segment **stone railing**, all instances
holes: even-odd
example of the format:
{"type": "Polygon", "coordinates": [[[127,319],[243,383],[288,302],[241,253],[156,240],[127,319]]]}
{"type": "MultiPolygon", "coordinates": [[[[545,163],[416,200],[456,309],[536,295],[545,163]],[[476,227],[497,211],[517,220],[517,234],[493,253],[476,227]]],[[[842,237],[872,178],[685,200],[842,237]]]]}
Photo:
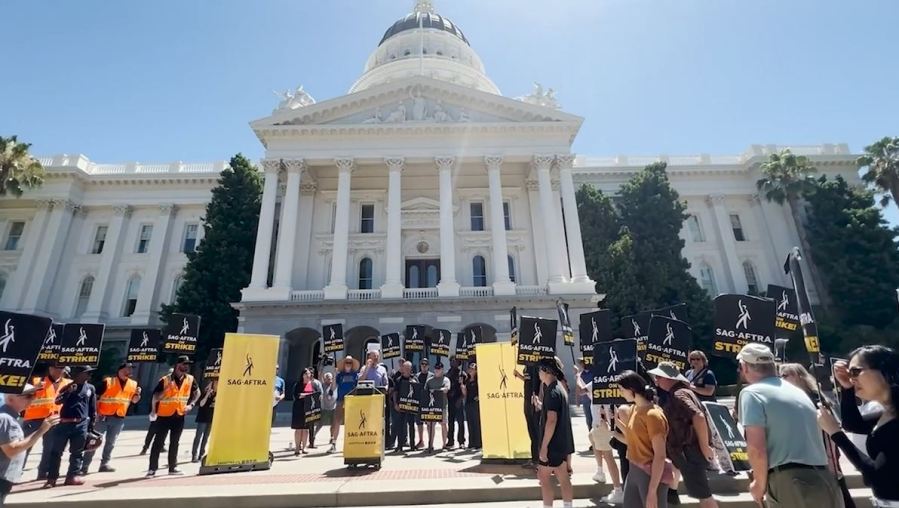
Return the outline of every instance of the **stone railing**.
{"type": "Polygon", "coordinates": [[[49,169],[75,167],[90,175],[136,175],[159,174],[210,173],[219,173],[228,167],[228,161],[189,163],[178,161],[167,163],[144,164],[137,162],[131,162],[119,164],[99,164],[92,162],[85,156],[81,154],[70,155],[65,154],[48,157],[37,157],[37,159],[44,167],[49,169]]]}
{"type": "Polygon", "coordinates": [[[486,287],[460,287],[460,296],[467,297],[486,297],[493,296],[493,288],[488,286],[486,287]]]}
{"type": "Polygon", "coordinates": [[[348,292],[348,300],[366,300],[381,299],[381,289],[349,289],[348,292]]]}
{"type": "Polygon", "coordinates": [[[516,288],[516,295],[521,296],[542,296],[547,294],[547,290],[546,286],[525,286],[518,285],[516,288]]]}
{"type": "Polygon", "coordinates": [[[324,290],[300,290],[298,291],[291,291],[290,296],[290,301],[299,302],[321,301],[324,300],[324,290]]]}
{"type": "Polygon", "coordinates": [[[405,288],[403,291],[403,299],[429,299],[438,297],[438,293],[436,288],[405,288]]]}

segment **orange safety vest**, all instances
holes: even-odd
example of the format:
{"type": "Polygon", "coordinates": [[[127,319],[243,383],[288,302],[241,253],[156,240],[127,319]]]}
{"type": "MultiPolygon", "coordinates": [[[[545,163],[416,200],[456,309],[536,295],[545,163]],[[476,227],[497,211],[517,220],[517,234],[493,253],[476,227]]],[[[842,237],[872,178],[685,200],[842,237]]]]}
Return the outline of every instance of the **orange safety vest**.
{"type": "Polygon", "coordinates": [[[131,379],[127,380],[123,389],[118,377],[109,377],[105,379],[106,386],[104,391],[99,399],[97,408],[100,415],[107,416],[112,416],[125,417],[131,402],[137,391],[137,382],[131,379]]]}
{"type": "Polygon", "coordinates": [[[24,416],[24,420],[41,420],[47,418],[48,416],[58,414],[61,408],[61,404],[56,404],[55,401],[59,391],[72,382],[71,379],[61,378],[57,381],[58,387],[54,385],[53,381],[48,375],[42,380],[37,377],[33,378],[32,384],[39,387],[32,402],[25,411],[24,416]]]}
{"type": "Polygon", "coordinates": [[[194,379],[191,375],[186,374],[180,388],[175,382],[171,375],[165,376],[160,380],[166,384],[158,403],[157,415],[163,417],[169,417],[177,414],[182,416],[186,413],[185,409],[190,397],[194,379]]]}

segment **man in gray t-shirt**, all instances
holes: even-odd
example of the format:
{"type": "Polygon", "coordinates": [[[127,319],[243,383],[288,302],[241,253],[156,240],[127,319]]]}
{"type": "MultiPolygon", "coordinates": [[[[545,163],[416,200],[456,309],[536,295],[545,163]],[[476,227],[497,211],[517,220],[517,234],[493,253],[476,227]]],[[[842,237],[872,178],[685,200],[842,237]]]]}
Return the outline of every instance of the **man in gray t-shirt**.
{"type": "MultiPolygon", "coordinates": [[[[451,385],[449,378],[445,376],[443,363],[437,363],[435,366],[434,376],[428,379],[425,383],[425,389],[422,395],[423,398],[428,397],[432,394],[443,400],[443,412],[444,418],[440,423],[443,442],[443,448],[447,449],[448,436],[447,407],[447,393],[450,389],[451,385]]],[[[434,437],[436,422],[428,422],[428,452],[433,452],[434,437]]]]}
{"type": "Polygon", "coordinates": [[[25,438],[23,430],[18,421],[18,415],[26,409],[32,402],[36,388],[27,383],[21,395],[6,394],[4,404],[0,405],[0,506],[4,505],[7,496],[11,490],[14,483],[20,481],[25,461],[25,452],[35,445],[46,433],[58,423],[59,416],[51,416],[45,419],[36,432],[25,438]]]}

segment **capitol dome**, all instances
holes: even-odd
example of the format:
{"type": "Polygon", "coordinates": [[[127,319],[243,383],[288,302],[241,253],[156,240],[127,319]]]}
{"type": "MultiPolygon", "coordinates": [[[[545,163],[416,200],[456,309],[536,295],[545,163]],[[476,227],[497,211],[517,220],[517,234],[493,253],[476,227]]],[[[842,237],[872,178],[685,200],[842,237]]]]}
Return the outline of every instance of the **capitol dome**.
{"type": "Polygon", "coordinates": [[[459,27],[447,18],[435,12],[429,0],[418,0],[412,12],[395,22],[387,29],[375,50],[368,59],[363,74],[350,89],[350,93],[358,92],[374,86],[409,77],[421,75],[500,95],[500,91],[487,76],[482,62],[459,27]]]}

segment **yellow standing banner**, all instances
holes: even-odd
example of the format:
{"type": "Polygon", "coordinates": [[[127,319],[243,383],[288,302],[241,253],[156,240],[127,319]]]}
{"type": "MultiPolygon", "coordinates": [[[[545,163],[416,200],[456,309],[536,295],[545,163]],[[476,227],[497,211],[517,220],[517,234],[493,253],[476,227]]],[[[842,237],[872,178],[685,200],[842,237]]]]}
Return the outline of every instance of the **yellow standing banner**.
{"type": "Polygon", "coordinates": [[[350,394],[345,397],[344,408],[345,421],[343,454],[345,464],[353,466],[362,464],[380,467],[384,457],[384,420],[385,396],[380,393],[366,392],[357,388],[356,392],[350,394]]]}
{"type": "Polygon", "coordinates": [[[502,460],[531,459],[530,442],[524,412],[524,382],[515,376],[516,362],[516,348],[510,343],[488,343],[476,345],[476,354],[478,369],[478,384],[483,452],[483,460],[502,460]]]}
{"type": "Polygon", "coordinates": [[[208,453],[200,469],[200,474],[205,474],[270,469],[272,460],[269,451],[273,390],[280,338],[278,336],[228,333],[225,338],[208,453]]]}

